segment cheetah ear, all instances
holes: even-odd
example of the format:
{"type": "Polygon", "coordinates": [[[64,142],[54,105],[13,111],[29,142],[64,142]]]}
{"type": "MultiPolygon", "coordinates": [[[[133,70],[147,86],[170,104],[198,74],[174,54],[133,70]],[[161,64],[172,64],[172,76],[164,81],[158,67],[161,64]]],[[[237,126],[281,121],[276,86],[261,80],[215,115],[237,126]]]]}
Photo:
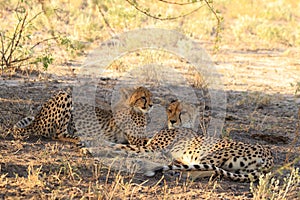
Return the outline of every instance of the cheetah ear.
{"type": "Polygon", "coordinates": [[[182,109],[182,105],[181,101],[176,98],[174,99],[175,98],[171,98],[170,100],[169,98],[167,105],[165,106],[166,108],[167,109],[171,103],[178,102],[179,102],[179,109],[182,109]]]}
{"type": "Polygon", "coordinates": [[[142,86],[134,86],[129,88],[121,87],[119,90],[121,95],[120,96],[122,100],[129,100],[130,98],[136,90],[140,88],[142,86]]]}
{"type": "Polygon", "coordinates": [[[154,103],[157,104],[162,105],[160,106],[166,107],[167,103],[165,99],[161,97],[154,97],[153,100],[154,103]]]}
{"type": "Polygon", "coordinates": [[[120,99],[123,101],[127,101],[129,99],[133,92],[133,89],[129,88],[121,88],[119,89],[120,93],[120,99]]]}
{"type": "Polygon", "coordinates": [[[155,104],[158,104],[162,106],[163,107],[168,108],[168,107],[170,104],[171,103],[178,100],[176,97],[177,96],[171,95],[166,95],[162,97],[156,97],[154,98],[155,104]]]}
{"type": "Polygon", "coordinates": [[[183,110],[183,104],[180,100],[176,99],[177,102],[179,102],[179,104],[178,108],[181,110],[183,110]]]}

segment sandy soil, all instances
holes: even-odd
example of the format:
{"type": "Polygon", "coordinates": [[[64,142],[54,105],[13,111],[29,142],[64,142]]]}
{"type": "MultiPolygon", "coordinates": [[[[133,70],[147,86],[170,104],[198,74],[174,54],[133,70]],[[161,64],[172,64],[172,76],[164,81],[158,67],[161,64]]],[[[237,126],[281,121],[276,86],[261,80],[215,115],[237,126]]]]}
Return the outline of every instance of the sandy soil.
{"type": "MultiPolygon", "coordinates": [[[[190,181],[184,178],[166,174],[163,179],[159,176],[148,180],[140,174],[133,175],[125,172],[119,173],[100,163],[95,162],[93,158],[82,156],[72,145],[38,138],[27,141],[15,141],[5,130],[22,118],[29,115],[34,115],[42,104],[54,93],[76,83],[76,78],[70,75],[73,71],[66,67],[54,67],[53,71],[60,70],[65,72],[65,76],[58,76],[51,72],[47,80],[41,80],[33,74],[28,81],[25,75],[18,74],[11,78],[3,76],[0,80],[0,123],[1,127],[0,152],[1,163],[0,170],[0,198],[41,199],[78,199],[82,197],[94,199],[98,198],[127,199],[176,199],[205,199],[250,199],[254,196],[249,191],[250,183],[236,183],[222,179],[214,182],[203,180],[190,181]]],[[[274,154],[276,168],[292,162],[299,156],[300,147],[299,134],[299,127],[297,131],[299,105],[295,96],[295,87],[290,85],[300,81],[300,54],[299,49],[287,49],[281,48],[270,50],[258,50],[254,51],[229,47],[222,47],[219,53],[212,56],[212,60],[216,63],[216,67],[221,76],[227,98],[227,107],[223,134],[233,139],[246,142],[263,144],[269,146],[274,154]]],[[[99,88],[103,88],[102,99],[107,100],[106,94],[111,90],[114,80],[104,79],[99,82],[99,88]]],[[[300,194],[291,193],[288,199],[293,199],[300,194]]],[[[210,44],[202,43],[211,54],[210,44]]],[[[299,161],[291,164],[300,168],[299,161]]]]}

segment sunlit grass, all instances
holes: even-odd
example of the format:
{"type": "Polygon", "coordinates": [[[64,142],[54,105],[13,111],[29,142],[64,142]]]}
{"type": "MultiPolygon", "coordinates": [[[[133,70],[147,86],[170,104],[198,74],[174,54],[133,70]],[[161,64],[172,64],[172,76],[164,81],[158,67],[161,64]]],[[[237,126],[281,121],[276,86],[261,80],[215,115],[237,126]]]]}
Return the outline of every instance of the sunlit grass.
{"type": "Polygon", "coordinates": [[[290,0],[274,1],[270,0],[261,2],[262,1],[248,1],[244,0],[240,1],[233,0],[231,1],[223,1],[223,5],[221,5],[221,10],[223,11],[225,20],[224,21],[224,32],[233,32],[237,42],[246,43],[250,42],[255,43],[259,46],[263,44],[265,48],[270,48],[279,44],[290,46],[299,46],[299,35],[300,27],[298,21],[300,14],[296,11],[300,9],[300,5],[290,0]]]}
{"type": "MultiPolygon", "coordinates": [[[[69,60],[83,55],[91,49],[96,47],[103,41],[115,35],[125,31],[148,27],[164,28],[177,30],[197,40],[203,40],[214,41],[216,35],[217,21],[214,15],[203,2],[199,2],[192,4],[182,6],[155,1],[150,1],[140,0],[136,1],[139,8],[154,16],[162,18],[174,17],[177,19],[171,20],[158,20],[150,17],[138,11],[126,1],[113,0],[67,1],[60,0],[42,1],[24,1],[13,0],[0,3],[1,10],[0,14],[6,19],[2,21],[1,32],[6,34],[6,40],[12,32],[18,20],[18,17],[27,12],[29,19],[41,12],[43,13],[30,22],[30,26],[25,31],[18,52],[35,57],[37,62],[26,62],[27,68],[37,67],[40,62],[49,65],[59,65],[69,60]],[[31,49],[29,48],[37,42],[52,37],[56,38],[43,43],[37,48],[31,49]],[[184,17],[177,17],[188,13],[197,8],[201,8],[198,11],[184,17]]],[[[274,0],[261,1],[233,0],[214,1],[214,7],[219,10],[224,20],[221,25],[221,45],[228,45],[247,46],[252,49],[261,48],[275,48],[279,45],[288,46],[300,46],[300,32],[299,15],[300,5],[293,1],[287,0],[276,1],[274,0]]],[[[47,71],[47,66],[43,68],[47,71]]]]}
{"type": "Polygon", "coordinates": [[[289,171],[288,175],[281,179],[276,178],[272,177],[271,173],[265,175],[260,177],[259,182],[260,183],[256,186],[252,183],[250,188],[253,194],[253,199],[256,200],[273,199],[271,200],[292,199],[297,199],[300,197],[299,188],[300,181],[299,168],[294,168],[289,171]]]}

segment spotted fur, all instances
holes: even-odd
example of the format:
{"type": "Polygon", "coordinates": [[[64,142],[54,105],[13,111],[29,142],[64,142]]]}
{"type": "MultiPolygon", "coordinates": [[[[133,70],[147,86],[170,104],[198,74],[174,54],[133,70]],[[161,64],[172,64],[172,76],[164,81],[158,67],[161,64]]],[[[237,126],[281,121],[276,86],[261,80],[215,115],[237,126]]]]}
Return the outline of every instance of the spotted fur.
{"type": "Polygon", "coordinates": [[[25,138],[31,136],[43,136],[41,137],[56,139],[75,143],[79,143],[79,138],[75,136],[68,134],[67,130],[68,124],[71,118],[72,103],[72,99],[70,95],[66,92],[60,91],[45,103],[42,107],[38,114],[33,118],[28,117],[23,119],[23,123],[25,121],[29,122],[28,118],[29,119],[34,119],[30,123],[21,125],[22,120],[15,125],[13,130],[13,134],[15,138],[25,138]]]}
{"type": "Polygon", "coordinates": [[[132,91],[126,90],[126,94],[122,94],[122,99],[120,99],[121,105],[116,106],[115,110],[105,110],[98,107],[89,106],[87,105],[77,104],[74,106],[74,110],[76,126],[77,127],[82,130],[86,130],[84,135],[90,136],[92,140],[98,139],[100,136],[103,140],[115,143],[130,144],[140,146],[145,145],[148,140],[146,133],[146,128],[147,122],[145,114],[150,110],[153,104],[151,98],[152,94],[146,87],[140,87],[132,91]]]}
{"type": "MultiPolygon", "coordinates": [[[[200,135],[192,130],[185,128],[173,128],[162,130],[156,134],[149,140],[145,146],[125,145],[116,145],[115,148],[127,151],[132,151],[137,153],[146,152],[163,151],[169,154],[176,164],[168,165],[164,165],[148,171],[145,175],[150,176],[154,176],[157,172],[161,172],[170,170],[193,171],[207,171],[212,173],[206,173],[200,174],[205,176],[213,174],[221,175],[234,181],[253,181],[257,180],[260,174],[268,172],[273,165],[273,157],[271,151],[267,148],[257,144],[254,145],[240,142],[236,142],[228,139],[221,139],[200,135]]],[[[172,109],[177,109],[181,107],[175,107],[172,109]]],[[[167,112],[172,113],[173,112],[167,110],[167,112]]],[[[176,116],[181,116],[177,114],[176,116]]]]}
{"type": "Polygon", "coordinates": [[[147,89],[143,87],[140,87],[126,94],[121,100],[124,104],[114,112],[110,110],[104,110],[96,106],[80,103],[73,104],[71,95],[66,92],[62,91],[59,92],[46,102],[35,117],[27,117],[17,122],[13,129],[13,134],[15,138],[26,138],[30,136],[37,136],[65,141],[75,143],[79,146],[83,145],[80,141],[78,135],[87,135],[92,137],[92,139],[96,139],[100,137],[109,141],[120,143],[127,143],[137,145],[145,145],[148,139],[145,137],[140,137],[145,133],[146,124],[145,113],[149,111],[152,105],[151,96],[151,92],[147,89]]]}
{"type": "Polygon", "coordinates": [[[14,128],[24,128],[30,124],[31,124],[34,119],[35,119],[34,116],[28,116],[24,118],[17,122],[14,126],[14,128]]]}

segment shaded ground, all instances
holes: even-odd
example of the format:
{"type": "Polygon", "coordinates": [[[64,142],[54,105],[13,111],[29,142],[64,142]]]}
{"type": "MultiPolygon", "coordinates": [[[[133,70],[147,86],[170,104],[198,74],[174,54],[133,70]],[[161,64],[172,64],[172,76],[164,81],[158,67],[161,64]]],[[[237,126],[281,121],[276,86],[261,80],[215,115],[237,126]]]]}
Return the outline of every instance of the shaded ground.
{"type": "MultiPolygon", "coordinates": [[[[121,199],[171,199],[197,199],[201,198],[216,199],[250,199],[254,196],[249,191],[250,183],[238,183],[222,180],[211,182],[207,180],[200,180],[192,181],[167,174],[163,179],[159,176],[148,180],[140,174],[134,175],[110,170],[110,166],[104,166],[88,157],[82,156],[71,145],[53,141],[36,139],[28,141],[16,141],[2,129],[10,127],[20,119],[26,116],[36,113],[40,105],[48,99],[57,89],[63,89],[74,82],[74,78],[57,77],[45,81],[26,81],[18,76],[8,81],[5,77],[0,83],[0,122],[2,130],[0,142],[1,161],[0,198],[13,198],[17,197],[25,199],[34,198],[69,199],[73,198],[78,199],[82,197],[88,198],[121,199]]],[[[300,148],[299,133],[297,133],[298,111],[294,96],[295,88],[290,85],[300,80],[300,61],[295,58],[300,53],[293,49],[286,55],[283,50],[264,51],[264,50],[252,52],[245,50],[231,50],[225,49],[212,59],[217,61],[217,69],[221,73],[227,96],[227,104],[226,119],[223,134],[235,140],[266,145],[270,147],[275,157],[276,168],[289,163],[300,168],[299,160],[295,161],[299,154],[300,148]]],[[[110,80],[102,80],[100,84],[104,89],[110,88],[110,80]]],[[[290,199],[300,197],[295,191],[288,194],[290,199]]],[[[283,173],[289,173],[288,169],[283,173]]],[[[276,176],[280,176],[277,172],[276,176]]]]}

